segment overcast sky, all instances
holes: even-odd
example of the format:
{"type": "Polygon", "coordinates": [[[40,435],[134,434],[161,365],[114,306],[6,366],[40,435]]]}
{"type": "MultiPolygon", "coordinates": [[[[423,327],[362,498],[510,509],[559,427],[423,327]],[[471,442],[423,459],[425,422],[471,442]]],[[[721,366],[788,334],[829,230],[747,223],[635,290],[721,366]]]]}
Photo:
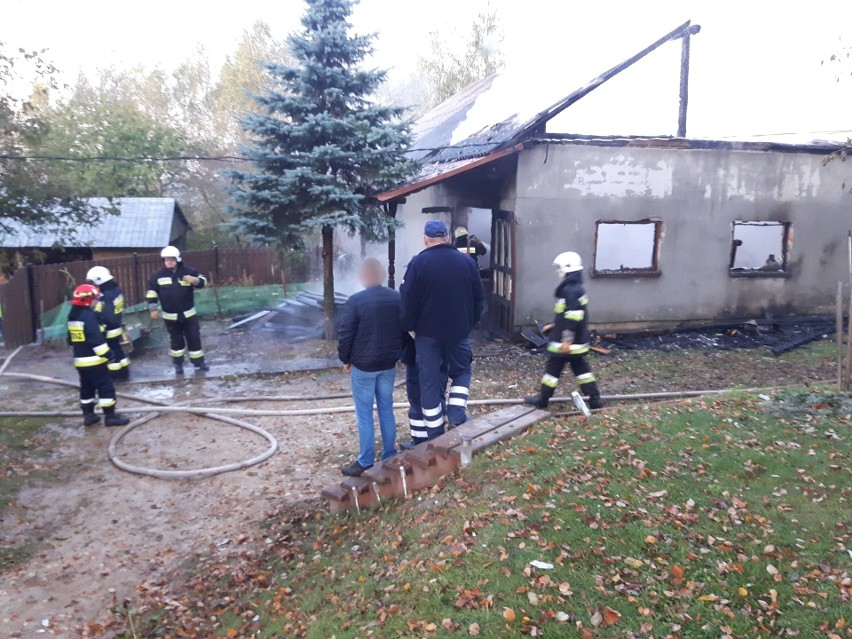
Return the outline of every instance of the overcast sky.
{"type": "MultiPolygon", "coordinates": [[[[496,11],[505,37],[500,45],[509,66],[504,98],[538,110],[640,49],[688,19],[702,26],[702,32],[693,39],[689,134],[698,137],[744,137],[781,133],[800,133],[804,139],[844,137],[822,131],[852,131],[852,63],[847,63],[845,78],[837,82],[842,66],[820,64],[843,45],[852,48],[852,1],[773,2],[758,0],[600,0],[596,2],[568,0],[427,0],[361,0],[353,21],[358,32],[377,32],[375,63],[400,76],[416,71],[418,55],[427,51],[430,31],[438,30],[456,42],[465,39],[465,28],[489,3],[496,11]]],[[[94,0],[4,0],[0,39],[13,47],[48,48],[48,57],[72,79],[80,68],[151,66],[173,67],[202,45],[215,68],[254,21],[264,19],[281,36],[297,28],[303,5],[297,0],[242,0],[232,3],[186,0],[148,0],[141,2],[94,0]]],[[[671,42],[573,107],[561,119],[559,130],[607,134],[673,134],[676,128],[679,45],[671,42]]]]}

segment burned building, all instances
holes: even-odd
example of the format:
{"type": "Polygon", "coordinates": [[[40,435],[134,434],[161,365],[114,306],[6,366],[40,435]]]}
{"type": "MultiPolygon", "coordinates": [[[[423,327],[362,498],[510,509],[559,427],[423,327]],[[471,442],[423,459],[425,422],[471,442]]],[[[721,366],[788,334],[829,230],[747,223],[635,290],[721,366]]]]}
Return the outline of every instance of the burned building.
{"type": "Polygon", "coordinates": [[[505,337],[549,315],[553,286],[551,259],[564,250],[578,251],[584,260],[595,325],[626,328],[774,315],[809,315],[828,311],[833,303],[837,280],[847,278],[847,232],[852,226],[848,163],[830,158],[844,146],[829,142],[727,141],[691,139],[685,135],[689,41],[698,27],[685,23],[643,51],[550,106],[543,103],[530,112],[507,103],[503,112],[479,108],[501,78],[492,76],[472,85],[416,122],[414,151],[423,166],[407,184],[379,196],[389,213],[405,223],[389,250],[398,282],[404,278],[404,268],[419,243],[423,220],[438,216],[453,226],[464,226],[490,245],[489,256],[480,260],[489,293],[489,327],[505,337]],[[549,124],[554,117],[657,47],[679,39],[682,43],[681,109],[677,137],[583,136],[550,131],[549,124]]]}

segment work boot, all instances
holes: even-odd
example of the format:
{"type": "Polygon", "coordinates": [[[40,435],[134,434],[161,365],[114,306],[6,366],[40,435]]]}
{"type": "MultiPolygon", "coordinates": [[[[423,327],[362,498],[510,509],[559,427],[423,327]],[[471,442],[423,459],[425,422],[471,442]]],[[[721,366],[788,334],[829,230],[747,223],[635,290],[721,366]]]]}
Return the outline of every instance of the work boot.
{"type": "Polygon", "coordinates": [[[524,403],[534,406],[540,409],[546,409],[554,393],[555,389],[542,384],[540,390],[539,395],[535,396],[528,396],[524,398],[524,403]]]}
{"type": "Polygon", "coordinates": [[[83,418],[83,422],[85,427],[91,426],[96,424],[100,422],[100,416],[93,413],[84,413],[83,418]]]}
{"type": "Polygon", "coordinates": [[[105,416],[105,426],[108,427],[125,426],[130,423],[130,419],[117,413],[113,413],[105,416]]]}
{"type": "Polygon", "coordinates": [[[205,361],[205,359],[202,355],[202,357],[195,359],[190,360],[196,369],[202,371],[210,371],[209,365],[205,361]]]}
{"type": "Polygon", "coordinates": [[[90,403],[82,403],[80,404],[83,415],[83,422],[86,427],[96,424],[100,422],[100,417],[94,413],[95,409],[94,404],[90,403]]]}
{"type": "Polygon", "coordinates": [[[596,410],[604,408],[604,404],[599,394],[595,396],[589,396],[588,407],[593,410],[596,410]]]}
{"type": "Polygon", "coordinates": [[[351,464],[342,468],[341,471],[343,475],[353,477],[358,477],[370,467],[363,467],[357,460],[351,464]]]}
{"type": "Polygon", "coordinates": [[[184,364],[183,357],[178,358],[174,357],[176,358],[172,358],[175,372],[176,375],[184,375],[184,364]]]}
{"type": "Polygon", "coordinates": [[[427,441],[426,439],[418,438],[413,438],[407,441],[402,441],[398,442],[398,446],[401,451],[405,451],[414,449],[417,445],[423,441],[427,441]]]}

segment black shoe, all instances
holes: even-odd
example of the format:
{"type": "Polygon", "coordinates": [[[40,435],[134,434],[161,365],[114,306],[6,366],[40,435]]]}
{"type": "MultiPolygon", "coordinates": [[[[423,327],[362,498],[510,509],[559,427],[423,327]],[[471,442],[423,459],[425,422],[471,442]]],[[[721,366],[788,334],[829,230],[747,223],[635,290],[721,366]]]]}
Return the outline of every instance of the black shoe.
{"type": "Polygon", "coordinates": [[[177,361],[174,365],[175,374],[178,375],[184,375],[184,369],[183,362],[177,363],[177,361]]]}
{"type": "Polygon", "coordinates": [[[358,477],[365,471],[370,467],[363,467],[357,460],[349,465],[342,468],[341,470],[342,474],[347,476],[354,477],[358,477]]]}
{"type": "Polygon", "coordinates": [[[550,400],[540,397],[542,396],[528,396],[524,398],[524,403],[530,405],[540,409],[547,409],[550,400]]]}
{"type": "Polygon", "coordinates": [[[588,403],[588,407],[593,410],[596,410],[604,408],[604,404],[599,395],[594,397],[590,397],[588,403]]]}
{"type": "Polygon", "coordinates": [[[119,414],[113,414],[105,416],[105,426],[108,427],[124,426],[130,423],[130,419],[119,414]]]}
{"type": "Polygon", "coordinates": [[[202,359],[197,363],[193,362],[194,365],[197,370],[204,371],[209,371],[210,369],[209,365],[202,359]]]}
{"type": "Polygon", "coordinates": [[[100,416],[93,413],[89,414],[84,414],[83,419],[84,426],[88,427],[100,423],[100,416]]]}
{"type": "Polygon", "coordinates": [[[412,439],[411,440],[398,442],[398,448],[402,451],[412,450],[419,442],[418,440],[412,439]]]}

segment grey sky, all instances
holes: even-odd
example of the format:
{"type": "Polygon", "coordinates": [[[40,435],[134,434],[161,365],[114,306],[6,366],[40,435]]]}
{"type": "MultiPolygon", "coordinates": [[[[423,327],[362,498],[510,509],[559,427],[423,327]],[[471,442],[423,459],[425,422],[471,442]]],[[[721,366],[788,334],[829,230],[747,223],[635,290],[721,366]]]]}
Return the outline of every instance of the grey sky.
{"type": "MultiPolygon", "coordinates": [[[[852,2],[836,0],[810,2],[705,0],[620,1],[470,0],[362,0],[353,19],[357,31],[378,33],[375,61],[398,77],[416,71],[417,56],[428,48],[429,32],[437,29],[459,45],[465,40],[464,27],[489,3],[497,12],[505,37],[501,45],[509,65],[504,99],[519,99],[530,109],[568,92],[690,18],[704,28],[693,40],[689,134],[701,137],[740,137],[791,132],[803,134],[803,139],[845,137],[845,133],[818,133],[852,130],[852,77],[836,82],[840,67],[820,65],[844,43],[852,47],[852,2]]],[[[202,45],[215,68],[234,47],[244,29],[260,18],[268,22],[276,35],[294,30],[304,5],[297,0],[245,0],[230,4],[188,0],[149,0],[143,4],[100,0],[58,1],[5,0],[0,39],[15,47],[49,48],[49,57],[72,78],[78,68],[153,66],[173,67],[202,45]]],[[[673,134],[676,120],[679,47],[671,43],[567,111],[558,128],[578,132],[637,134],[673,134]]]]}

